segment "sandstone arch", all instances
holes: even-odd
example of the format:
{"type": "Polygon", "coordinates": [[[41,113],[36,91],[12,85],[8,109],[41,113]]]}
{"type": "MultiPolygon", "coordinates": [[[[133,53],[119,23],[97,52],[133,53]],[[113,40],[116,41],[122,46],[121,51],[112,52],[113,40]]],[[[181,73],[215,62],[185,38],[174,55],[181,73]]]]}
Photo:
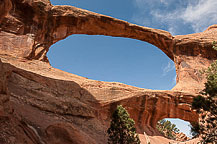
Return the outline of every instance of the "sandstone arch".
{"type": "MultiPolygon", "coordinates": [[[[202,68],[206,68],[213,60],[217,58],[217,52],[211,49],[213,40],[217,40],[217,30],[216,26],[211,26],[205,31],[200,33],[180,36],[172,36],[169,32],[135,25],[127,22],[73,7],[69,6],[52,6],[48,0],[10,0],[12,7],[7,10],[8,14],[0,15],[0,97],[0,118],[7,117],[11,123],[4,123],[0,125],[9,128],[1,130],[5,132],[0,135],[1,140],[4,139],[10,143],[16,143],[20,135],[16,134],[11,136],[15,138],[10,140],[9,135],[2,135],[16,131],[17,126],[22,126],[23,137],[33,142],[38,140],[33,137],[39,137],[38,139],[46,142],[46,135],[45,130],[53,125],[66,122],[76,126],[78,130],[90,136],[91,141],[96,141],[100,143],[106,143],[105,130],[107,127],[110,117],[112,111],[117,104],[122,104],[127,107],[130,113],[136,121],[138,132],[146,131],[153,135],[155,130],[151,130],[157,121],[165,117],[178,118],[188,121],[197,121],[197,115],[190,109],[189,105],[194,97],[203,87],[204,78],[197,72],[202,68]],[[71,74],[52,68],[49,64],[46,54],[52,44],[73,34],[106,35],[112,36],[133,38],[151,43],[161,49],[175,63],[177,76],[177,84],[172,91],[157,91],[142,89],[118,83],[110,83],[91,80],[71,74]],[[39,115],[44,120],[38,119],[39,115]],[[166,107],[165,111],[161,110],[166,107]]],[[[9,0],[3,0],[6,4],[9,0]]],[[[5,9],[0,9],[1,13],[5,9]]],[[[52,137],[52,133],[50,133],[49,137],[52,137]]]]}
{"type": "Polygon", "coordinates": [[[203,85],[199,82],[205,80],[199,75],[199,70],[208,66],[217,55],[215,51],[211,49],[212,42],[216,40],[216,26],[212,26],[202,33],[179,36],[173,36],[168,32],[161,30],[139,26],[120,20],[108,16],[102,15],[70,6],[52,6],[48,0],[42,1],[28,1],[18,0],[13,2],[13,13],[18,13],[22,16],[17,17],[12,14],[6,17],[1,25],[1,33],[2,41],[0,46],[2,50],[1,53],[31,59],[36,59],[44,61],[48,61],[46,55],[47,52],[52,44],[73,34],[104,35],[119,37],[126,37],[141,40],[153,44],[159,48],[172,60],[173,60],[176,66],[177,80],[177,84],[174,89],[175,90],[188,91],[197,92],[203,88],[203,85]],[[16,27],[7,29],[13,25],[16,27]],[[26,15],[25,13],[29,13],[31,15],[26,15]],[[11,50],[12,46],[14,50],[11,50]]]}

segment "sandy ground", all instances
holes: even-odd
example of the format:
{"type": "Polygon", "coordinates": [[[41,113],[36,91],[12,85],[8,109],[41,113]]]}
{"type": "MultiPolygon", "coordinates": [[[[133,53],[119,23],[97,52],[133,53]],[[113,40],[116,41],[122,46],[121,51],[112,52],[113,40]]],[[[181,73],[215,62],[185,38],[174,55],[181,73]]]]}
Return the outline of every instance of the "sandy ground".
{"type": "MultiPolygon", "coordinates": [[[[164,137],[160,136],[148,136],[149,141],[150,139],[150,144],[169,144],[170,141],[170,144],[197,144],[199,142],[199,138],[194,139],[183,142],[173,141],[175,140],[170,140],[164,137]]],[[[145,135],[139,134],[139,139],[140,137],[141,144],[148,144],[145,135]]]]}

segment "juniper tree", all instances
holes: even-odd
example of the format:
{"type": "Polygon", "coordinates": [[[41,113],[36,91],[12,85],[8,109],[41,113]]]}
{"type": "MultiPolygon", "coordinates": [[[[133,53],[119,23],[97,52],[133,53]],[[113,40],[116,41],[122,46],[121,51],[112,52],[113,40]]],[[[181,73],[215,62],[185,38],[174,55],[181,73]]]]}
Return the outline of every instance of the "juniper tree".
{"type": "Polygon", "coordinates": [[[112,120],[110,126],[111,127],[107,130],[108,136],[109,134],[108,143],[111,144],[140,144],[140,141],[137,133],[136,132],[135,124],[134,120],[130,118],[128,113],[125,108],[121,105],[119,105],[112,115],[112,120]]]}
{"type": "Polygon", "coordinates": [[[170,139],[175,139],[176,137],[175,133],[178,133],[180,131],[176,126],[176,125],[171,123],[170,121],[164,119],[159,121],[158,122],[156,126],[156,127],[160,133],[164,135],[166,137],[170,139]]]}
{"type": "MultiPolygon", "coordinates": [[[[203,143],[211,143],[209,142],[216,143],[217,141],[217,60],[214,62],[213,62],[209,68],[203,72],[206,75],[207,81],[205,84],[205,88],[204,89],[199,96],[194,98],[192,105],[193,108],[197,110],[198,113],[200,113],[200,118],[199,127],[197,130],[201,135],[203,139],[203,143]]],[[[217,50],[217,46],[215,42],[213,47],[216,51],[217,50]]]]}

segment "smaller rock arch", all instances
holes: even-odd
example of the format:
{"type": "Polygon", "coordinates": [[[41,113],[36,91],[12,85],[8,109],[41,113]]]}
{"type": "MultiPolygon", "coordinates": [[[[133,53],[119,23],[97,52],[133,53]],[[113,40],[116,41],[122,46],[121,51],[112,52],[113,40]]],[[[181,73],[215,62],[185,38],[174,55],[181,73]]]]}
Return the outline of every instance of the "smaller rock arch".
{"type": "MultiPolygon", "coordinates": [[[[109,104],[110,108],[108,111],[112,112],[116,107],[116,106],[120,104],[124,106],[128,111],[129,112],[131,117],[135,120],[137,131],[138,132],[142,134],[145,132],[149,135],[155,135],[159,132],[156,131],[156,125],[158,121],[163,119],[166,118],[177,118],[190,122],[197,122],[198,120],[198,115],[195,111],[191,109],[191,103],[194,96],[191,96],[186,93],[175,92],[167,91],[149,91],[140,94],[131,98],[127,98],[113,103],[115,104],[109,104]]],[[[111,115],[111,113],[107,115],[111,115]]]]}

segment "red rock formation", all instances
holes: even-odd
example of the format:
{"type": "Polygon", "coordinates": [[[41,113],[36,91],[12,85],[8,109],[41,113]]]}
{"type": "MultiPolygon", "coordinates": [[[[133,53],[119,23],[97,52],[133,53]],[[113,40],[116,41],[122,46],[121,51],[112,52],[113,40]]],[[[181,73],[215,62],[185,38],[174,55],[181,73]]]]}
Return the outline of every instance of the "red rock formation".
{"type": "Polygon", "coordinates": [[[176,133],[176,141],[185,141],[190,139],[183,133],[176,133]]]}
{"type": "MultiPolygon", "coordinates": [[[[13,9],[8,16],[4,17],[1,27],[1,43],[0,41],[1,54],[7,54],[16,57],[20,57],[45,61],[48,61],[46,54],[52,44],[73,34],[104,35],[119,37],[126,37],[145,41],[154,45],[161,49],[167,56],[173,60],[176,66],[177,80],[177,85],[174,90],[197,92],[203,88],[203,84],[201,84],[201,80],[204,80],[199,71],[200,69],[205,68],[216,58],[217,53],[212,48],[212,41],[217,40],[216,35],[217,30],[216,26],[211,26],[205,31],[201,33],[179,36],[172,36],[169,32],[135,25],[103,15],[98,14],[70,6],[52,6],[48,0],[35,0],[31,1],[19,0],[15,0],[12,5],[13,9]]],[[[1,7],[5,7],[6,11],[2,14],[5,16],[5,12],[10,9],[10,0],[5,0],[1,7]]]]}
{"type": "Polygon", "coordinates": [[[55,138],[55,132],[48,132],[48,128],[55,126],[55,131],[59,128],[62,131],[70,135],[69,140],[78,135],[79,135],[78,141],[81,140],[84,135],[88,142],[99,143],[104,143],[106,140],[106,135],[105,131],[108,127],[111,113],[116,108],[117,104],[121,104],[127,108],[132,118],[137,122],[137,129],[140,134],[146,131],[147,134],[152,135],[156,134],[154,128],[157,121],[167,117],[175,117],[190,121],[197,121],[197,115],[189,109],[189,105],[193,96],[183,92],[163,91],[159,91],[147,90],[118,83],[101,82],[87,79],[52,68],[49,64],[38,61],[26,61],[23,59],[17,59],[5,56],[6,57],[1,56],[4,67],[2,70],[7,70],[8,75],[4,82],[7,82],[8,94],[14,110],[12,116],[26,124],[24,126],[38,139],[47,142],[48,137],[55,138]],[[77,129],[77,133],[72,133],[72,129],[77,129]]]}
{"type": "Polygon", "coordinates": [[[105,143],[107,138],[105,130],[107,129],[110,119],[111,114],[118,104],[122,104],[128,110],[132,117],[136,122],[136,126],[139,133],[145,132],[149,135],[156,135],[155,126],[158,120],[165,118],[179,118],[190,122],[197,121],[198,115],[190,109],[190,104],[195,93],[202,89],[204,79],[198,72],[201,68],[205,68],[217,57],[217,53],[211,49],[212,41],[216,40],[217,31],[216,26],[212,26],[204,32],[200,33],[182,36],[173,36],[169,33],[165,31],[139,26],[116,19],[70,6],[52,6],[48,0],[1,0],[0,7],[0,61],[0,103],[0,115],[1,127],[0,142],[3,143],[68,143],[105,143]],[[175,62],[177,75],[177,84],[172,91],[156,91],[143,89],[116,83],[103,82],[91,80],[71,74],[62,71],[51,67],[46,56],[50,46],[56,42],[73,34],[104,35],[137,39],[150,43],[158,47],[169,57],[175,62]],[[8,119],[6,122],[4,118],[8,119]]]}
{"type": "Polygon", "coordinates": [[[12,5],[11,0],[1,0],[0,7],[1,11],[0,16],[0,25],[2,20],[3,19],[4,19],[7,14],[8,14],[12,7],[12,5]]]}

